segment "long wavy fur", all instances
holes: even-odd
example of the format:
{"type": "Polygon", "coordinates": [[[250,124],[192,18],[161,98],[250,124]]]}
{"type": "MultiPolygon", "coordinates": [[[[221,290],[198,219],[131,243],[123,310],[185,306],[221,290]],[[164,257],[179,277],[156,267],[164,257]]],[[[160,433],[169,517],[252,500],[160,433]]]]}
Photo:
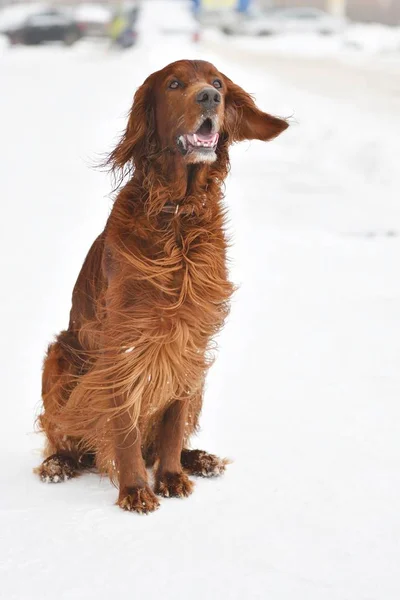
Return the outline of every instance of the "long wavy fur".
{"type": "MultiPolygon", "coordinates": [[[[231,97],[227,96],[225,122],[214,163],[189,165],[187,175],[179,171],[174,152],[160,148],[155,124],[152,74],[136,93],[126,130],[107,161],[119,181],[128,180],[118,195],[105,229],[91,247],[75,286],[69,326],[49,348],[43,371],[43,411],[39,418],[40,428],[45,431],[48,441],[47,454],[64,449],[77,455],[96,453],[98,468],[116,480],[115,447],[116,417],[128,413],[126,436],[139,425],[144,453],[155,441],[160,420],[167,406],[176,399],[189,399],[190,405],[186,428],[186,440],[195,431],[201,408],[205,375],[213,360],[213,339],[224,323],[234,286],[227,279],[226,256],[227,243],[224,230],[223,183],[229,169],[228,144],[249,136],[243,114],[269,117],[256,108],[250,96],[226,78],[231,97]],[[179,214],[175,216],[162,211],[165,203],[179,200],[179,214]]],[[[274,137],[271,129],[267,136],[274,137]]]]}

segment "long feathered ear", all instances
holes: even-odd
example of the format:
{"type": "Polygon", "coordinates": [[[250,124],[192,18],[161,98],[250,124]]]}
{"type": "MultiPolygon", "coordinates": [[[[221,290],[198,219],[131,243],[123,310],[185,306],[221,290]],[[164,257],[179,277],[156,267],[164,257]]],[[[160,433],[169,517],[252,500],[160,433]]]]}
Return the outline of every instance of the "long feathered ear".
{"type": "Polygon", "coordinates": [[[231,143],[246,140],[259,139],[257,140],[267,141],[276,137],[288,127],[287,121],[283,119],[275,117],[258,109],[252,97],[239,86],[232,82],[228,77],[224,76],[225,83],[227,87],[227,92],[225,100],[225,112],[224,127],[231,143]]]}
{"type": "Polygon", "coordinates": [[[114,173],[120,172],[123,177],[126,173],[136,168],[141,168],[142,162],[157,151],[157,141],[154,105],[151,78],[148,78],[137,90],[134,96],[133,104],[129,114],[127,126],[119,142],[108,158],[106,163],[114,173]]]}

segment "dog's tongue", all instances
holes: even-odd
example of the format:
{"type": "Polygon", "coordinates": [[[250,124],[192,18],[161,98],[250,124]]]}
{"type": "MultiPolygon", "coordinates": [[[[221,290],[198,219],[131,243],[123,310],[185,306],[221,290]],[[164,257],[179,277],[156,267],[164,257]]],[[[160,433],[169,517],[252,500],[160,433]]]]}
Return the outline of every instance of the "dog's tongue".
{"type": "Polygon", "coordinates": [[[213,146],[217,143],[219,135],[218,133],[214,133],[206,134],[194,133],[196,134],[191,134],[187,136],[188,139],[191,144],[197,146],[195,145],[213,146]]]}
{"type": "Polygon", "coordinates": [[[202,142],[214,142],[217,134],[203,134],[197,133],[195,134],[198,140],[202,142]]]}

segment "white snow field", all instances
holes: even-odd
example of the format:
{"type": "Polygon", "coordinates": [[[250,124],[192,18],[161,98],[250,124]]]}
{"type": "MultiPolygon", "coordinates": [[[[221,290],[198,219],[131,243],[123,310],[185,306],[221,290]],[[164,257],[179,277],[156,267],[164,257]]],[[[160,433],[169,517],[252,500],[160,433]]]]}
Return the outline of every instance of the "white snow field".
{"type": "Polygon", "coordinates": [[[397,600],[400,596],[400,340],[399,71],[383,62],[380,68],[352,67],[352,72],[321,61],[319,79],[294,57],[281,69],[273,56],[233,55],[223,46],[191,46],[189,41],[148,34],[137,48],[121,54],[85,42],[67,50],[59,46],[3,49],[0,58],[1,337],[2,391],[1,403],[0,596],[6,600],[107,600],[120,598],[190,600],[397,600]],[[245,143],[232,149],[232,169],[227,186],[231,239],[231,277],[240,287],[233,300],[231,316],[219,340],[219,356],[209,375],[201,431],[192,444],[234,460],[223,479],[196,481],[196,491],[188,500],[164,499],[158,512],[145,517],[120,511],[114,504],[117,492],[107,480],[89,474],[61,485],[43,485],[31,471],[41,460],[42,437],[31,432],[40,401],[40,371],[46,345],[67,323],[72,286],[92,240],[103,227],[110,209],[111,180],[91,166],[112,146],[124,124],[134,90],[148,74],[176,58],[209,58],[225,73],[255,95],[262,109],[291,118],[292,127],[273,143],[245,143]]]}

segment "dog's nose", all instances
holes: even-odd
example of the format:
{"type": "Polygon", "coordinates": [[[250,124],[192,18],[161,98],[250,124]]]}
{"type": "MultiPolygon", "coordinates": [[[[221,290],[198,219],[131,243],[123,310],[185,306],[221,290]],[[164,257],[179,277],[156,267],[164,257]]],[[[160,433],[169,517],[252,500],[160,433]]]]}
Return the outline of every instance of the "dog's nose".
{"type": "Polygon", "coordinates": [[[221,101],[221,95],[215,88],[209,87],[205,87],[197,94],[196,98],[196,102],[200,104],[203,108],[210,109],[215,108],[221,101]]]}

